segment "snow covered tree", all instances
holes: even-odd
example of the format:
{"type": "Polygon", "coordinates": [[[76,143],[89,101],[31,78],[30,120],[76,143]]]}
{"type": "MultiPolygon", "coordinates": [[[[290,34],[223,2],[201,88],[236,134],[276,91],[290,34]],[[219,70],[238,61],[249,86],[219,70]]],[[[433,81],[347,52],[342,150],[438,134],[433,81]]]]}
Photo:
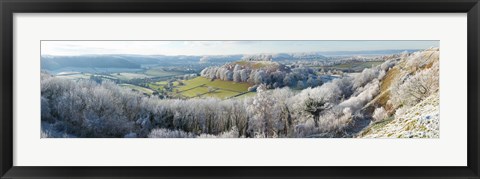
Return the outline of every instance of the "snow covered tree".
{"type": "Polygon", "coordinates": [[[296,84],[297,89],[301,89],[305,88],[305,85],[303,81],[299,80],[297,83],[297,86],[296,84]]]}
{"type": "Polygon", "coordinates": [[[383,120],[388,117],[387,111],[382,107],[378,108],[376,108],[372,116],[374,120],[375,121],[379,121],[383,120]]]}
{"type": "Polygon", "coordinates": [[[405,80],[399,80],[394,83],[391,89],[392,98],[392,102],[397,106],[406,105],[413,105],[426,98],[435,92],[439,91],[439,78],[438,61],[433,64],[433,67],[418,72],[412,76],[408,76],[405,80]]]}

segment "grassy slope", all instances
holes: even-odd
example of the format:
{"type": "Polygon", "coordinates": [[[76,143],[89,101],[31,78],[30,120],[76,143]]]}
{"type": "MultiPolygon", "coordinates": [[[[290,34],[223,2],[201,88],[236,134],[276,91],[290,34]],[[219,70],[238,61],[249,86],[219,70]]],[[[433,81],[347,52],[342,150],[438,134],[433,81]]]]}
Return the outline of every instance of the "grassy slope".
{"type": "Polygon", "coordinates": [[[435,138],[439,138],[439,95],[440,94],[436,93],[412,107],[407,109],[405,113],[395,116],[393,120],[377,123],[374,124],[360,135],[360,137],[367,138],[435,138]]]}
{"type": "Polygon", "coordinates": [[[208,84],[208,86],[214,87],[217,88],[239,92],[246,92],[251,85],[247,83],[238,83],[230,81],[215,80],[208,84]]]}
{"type": "Polygon", "coordinates": [[[388,101],[390,98],[390,87],[394,81],[395,79],[396,81],[398,76],[400,72],[401,71],[397,68],[399,67],[394,67],[387,72],[385,76],[382,80],[380,86],[380,94],[377,101],[376,102],[378,105],[386,107],[386,105],[388,101]]]}
{"type": "Polygon", "coordinates": [[[159,91],[164,89],[164,86],[168,84],[167,83],[166,81],[160,81],[162,82],[149,83],[148,85],[150,89],[157,90],[159,91]]]}
{"type": "Polygon", "coordinates": [[[184,85],[179,86],[176,88],[180,90],[178,91],[183,91],[191,89],[202,85],[207,84],[211,82],[210,79],[209,79],[202,77],[198,77],[193,79],[187,80],[183,80],[184,85]]]}
{"type": "Polygon", "coordinates": [[[189,97],[189,98],[203,95],[203,94],[208,93],[208,87],[200,86],[201,87],[197,87],[193,88],[183,91],[180,92],[182,96],[189,97]]]}
{"type": "Polygon", "coordinates": [[[240,93],[224,90],[215,90],[215,91],[208,93],[202,96],[207,97],[214,97],[223,99],[235,96],[236,95],[240,94],[240,93]]]}
{"type": "MultiPolygon", "coordinates": [[[[389,138],[394,137],[398,138],[411,137],[438,137],[438,116],[439,110],[438,93],[432,95],[418,104],[407,110],[407,113],[401,116],[391,116],[386,120],[374,123],[373,123],[359,134],[359,137],[385,137],[389,138]],[[417,119],[422,119],[428,116],[434,120],[429,120],[429,124],[424,124],[417,119]],[[398,130],[395,132],[391,131],[398,130]]],[[[438,51],[427,51],[422,52],[422,58],[427,64],[420,69],[408,68],[405,61],[401,62],[391,69],[390,69],[382,80],[380,86],[380,94],[371,102],[375,106],[382,106],[388,111],[393,111],[396,109],[390,109],[392,106],[387,105],[387,102],[390,98],[390,92],[391,86],[395,80],[397,80],[408,73],[414,74],[419,70],[423,70],[427,68],[431,68],[434,62],[439,60],[439,55],[438,51]],[[403,74],[400,69],[404,69],[403,74]]]]}

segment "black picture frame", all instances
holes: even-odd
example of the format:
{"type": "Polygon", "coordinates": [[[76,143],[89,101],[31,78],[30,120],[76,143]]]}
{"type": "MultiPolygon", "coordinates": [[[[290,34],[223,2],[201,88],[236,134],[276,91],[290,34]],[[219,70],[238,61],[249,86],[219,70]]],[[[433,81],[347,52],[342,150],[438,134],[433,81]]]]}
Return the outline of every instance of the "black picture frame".
{"type": "Polygon", "coordinates": [[[0,178],[65,178],[69,177],[78,178],[370,178],[374,177],[391,178],[479,178],[479,127],[478,119],[480,111],[478,105],[479,99],[480,61],[478,53],[479,49],[479,13],[480,7],[479,0],[335,0],[193,0],[0,0],[1,46],[0,51],[1,57],[0,64],[1,68],[0,121],[0,137],[1,141],[0,154],[0,178]],[[108,13],[118,12],[133,13],[163,13],[206,12],[273,13],[277,12],[298,13],[386,13],[405,13],[409,12],[428,13],[444,12],[449,13],[459,12],[468,14],[468,143],[468,166],[464,167],[323,167],[230,167],[226,166],[206,167],[59,167],[25,167],[13,166],[13,95],[15,91],[13,87],[13,13],[69,13],[91,13],[95,12],[108,13]]]}

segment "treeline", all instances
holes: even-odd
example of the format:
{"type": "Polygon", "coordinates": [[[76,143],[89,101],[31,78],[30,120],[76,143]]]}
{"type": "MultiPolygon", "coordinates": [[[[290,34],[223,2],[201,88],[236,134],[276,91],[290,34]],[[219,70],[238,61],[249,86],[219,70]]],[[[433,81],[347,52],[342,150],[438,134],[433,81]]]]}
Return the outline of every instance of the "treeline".
{"type": "Polygon", "coordinates": [[[316,74],[316,70],[306,67],[301,67],[291,68],[281,64],[274,62],[261,61],[259,62],[244,61],[242,64],[232,63],[221,66],[214,66],[208,67],[201,71],[201,76],[212,79],[218,79],[227,81],[246,82],[257,85],[264,84],[270,89],[285,87],[289,87],[297,89],[304,89],[308,87],[315,87],[322,84],[322,78],[316,74]],[[255,66],[261,66],[260,68],[255,66]]]}

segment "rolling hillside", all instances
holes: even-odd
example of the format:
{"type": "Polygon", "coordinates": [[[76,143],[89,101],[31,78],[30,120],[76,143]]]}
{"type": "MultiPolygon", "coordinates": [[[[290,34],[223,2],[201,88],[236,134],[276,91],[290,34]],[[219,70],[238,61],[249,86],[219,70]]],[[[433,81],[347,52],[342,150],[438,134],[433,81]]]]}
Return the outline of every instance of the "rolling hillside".
{"type": "Polygon", "coordinates": [[[439,103],[439,48],[430,48],[398,59],[396,65],[390,68],[381,81],[379,94],[368,104],[364,108],[371,111],[378,109],[385,109],[386,117],[379,120],[374,120],[358,134],[358,137],[367,138],[439,138],[439,122],[440,118],[439,103]]]}

